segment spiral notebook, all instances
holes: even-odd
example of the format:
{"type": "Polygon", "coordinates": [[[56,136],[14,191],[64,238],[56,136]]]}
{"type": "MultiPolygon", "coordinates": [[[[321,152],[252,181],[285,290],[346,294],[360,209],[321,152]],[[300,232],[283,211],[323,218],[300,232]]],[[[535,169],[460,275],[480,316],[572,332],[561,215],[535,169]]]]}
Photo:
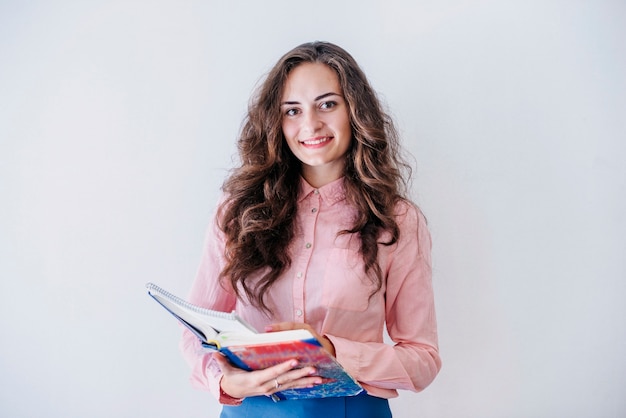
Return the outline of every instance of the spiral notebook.
{"type": "Polygon", "coordinates": [[[275,393],[273,397],[275,400],[351,396],[357,395],[363,390],[359,383],[347,373],[334,357],[324,349],[320,343],[309,331],[302,329],[265,333],[257,333],[252,326],[248,324],[234,312],[226,313],[203,308],[188,302],[166,291],[153,283],[147,283],[148,294],[194,334],[206,349],[219,351],[227,357],[231,363],[238,367],[248,371],[264,369],[288,360],[297,359],[300,367],[314,366],[322,378],[323,384],[311,388],[291,389],[275,393]]]}
{"type": "Polygon", "coordinates": [[[245,335],[253,335],[258,332],[249,324],[241,318],[234,312],[229,313],[207,309],[190,303],[183,299],[174,295],[153,283],[147,283],[148,294],[176,318],[201,340],[206,345],[210,345],[222,333],[237,333],[245,335]]]}

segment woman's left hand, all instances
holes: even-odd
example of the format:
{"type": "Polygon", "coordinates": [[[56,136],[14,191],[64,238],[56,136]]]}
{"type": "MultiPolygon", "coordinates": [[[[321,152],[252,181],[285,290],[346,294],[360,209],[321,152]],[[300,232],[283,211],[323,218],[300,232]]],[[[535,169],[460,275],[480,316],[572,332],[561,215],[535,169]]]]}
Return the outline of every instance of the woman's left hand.
{"type": "Polygon", "coordinates": [[[266,327],[265,330],[267,332],[273,332],[290,330],[297,329],[305,329],[311,332],[311,333],[322,345],[331,355],[336,356],[335,348],[331,341],[327,338],[317,333],[310,325],[305,323],[289,322],[283,322],[281,323],[273,324],[266,327]]]}

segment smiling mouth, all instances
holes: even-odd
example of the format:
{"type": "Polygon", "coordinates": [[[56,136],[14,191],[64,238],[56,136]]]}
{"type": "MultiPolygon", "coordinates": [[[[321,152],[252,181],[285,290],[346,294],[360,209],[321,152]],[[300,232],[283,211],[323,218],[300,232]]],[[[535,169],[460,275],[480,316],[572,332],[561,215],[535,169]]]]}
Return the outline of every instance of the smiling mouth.
{"type": "Polygon", "coordinates": [[[318,137],[309,139],[300,142],[303,144],[306,145],[318,145],[329,141],[333,138],[331,137],[318,137]]]}

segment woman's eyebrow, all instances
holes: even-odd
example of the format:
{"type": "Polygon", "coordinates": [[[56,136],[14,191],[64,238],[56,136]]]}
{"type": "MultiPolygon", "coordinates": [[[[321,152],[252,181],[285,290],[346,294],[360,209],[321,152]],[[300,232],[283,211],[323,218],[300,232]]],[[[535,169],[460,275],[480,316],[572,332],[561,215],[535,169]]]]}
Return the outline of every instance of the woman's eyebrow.
{"type": "Polygon", "coordinates": [[[315,98],[314,101],[317,101],[327,97],[335,95],[339,96],[339,94],[333,92],[329,92],[315,98]]]}
{"type": "MultiPolygon", "coordinates": [[[[328,92],[316,97],[313,101],[317,101],[325,98],[331,96],[335,96],[333,95],[339,96],[339,94],[334,92],[328,92]]],[[[296,105],[301,103],[297,101],[284,101],[286,102],[282,102],[281,105],[296,105]]]]}

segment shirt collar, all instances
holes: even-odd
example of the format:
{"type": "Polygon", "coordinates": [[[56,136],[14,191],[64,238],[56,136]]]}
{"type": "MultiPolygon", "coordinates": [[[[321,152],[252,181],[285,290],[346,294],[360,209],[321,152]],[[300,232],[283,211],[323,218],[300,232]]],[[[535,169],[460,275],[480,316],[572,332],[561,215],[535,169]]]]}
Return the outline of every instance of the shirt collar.
{"type": "Polygon", "coordinates": [[[344,176],[319,188],[315,188],[308,183],[305,179],[301,177],[299,194],[298,197],[298,202],[300,202],[312,194],[319,193],[324,201],[333,206],[336,203],[345,199],[344,176]]]}

